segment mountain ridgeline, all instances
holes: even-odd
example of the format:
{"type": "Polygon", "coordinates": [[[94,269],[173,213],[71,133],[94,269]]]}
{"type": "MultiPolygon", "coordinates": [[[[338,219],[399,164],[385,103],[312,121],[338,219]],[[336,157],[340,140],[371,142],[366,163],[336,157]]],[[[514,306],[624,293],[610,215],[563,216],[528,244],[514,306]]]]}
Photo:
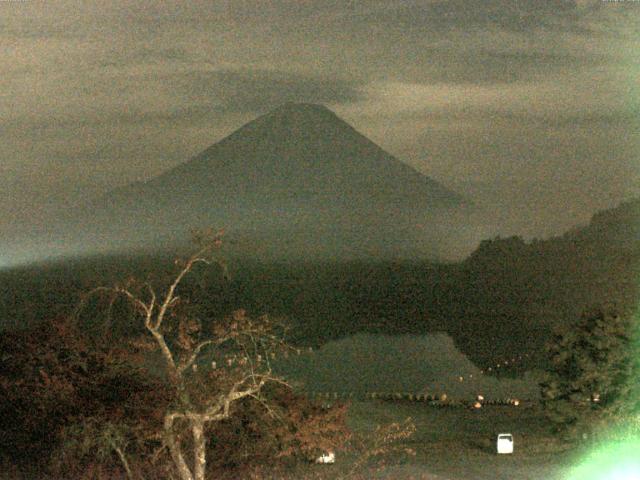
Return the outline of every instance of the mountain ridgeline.
{"type": "Polygon", "coordinates": [[[433,257],[444,254],[447,244],[455,235],[451,226],[451,218],[466,211],[468,205],[462,197],[393,157],[323,106],[311,104],[286,104],[247,124],[190,160],[146,182],[135,183],[113,191],[92,205],[81,221],[99,242],[109,241],[126,246],[160,246],[180,240],[191,228],[226,228],[238,255],[294,260],[308,257],[347,258],[401,256],[433,257]]]}

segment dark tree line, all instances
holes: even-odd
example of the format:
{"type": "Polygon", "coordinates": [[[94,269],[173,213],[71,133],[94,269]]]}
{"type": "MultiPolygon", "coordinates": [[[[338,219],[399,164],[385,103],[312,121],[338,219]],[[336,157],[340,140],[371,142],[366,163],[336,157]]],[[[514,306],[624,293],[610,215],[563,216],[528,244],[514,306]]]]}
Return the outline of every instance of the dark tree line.
{"type": "Polygon", "coordinates": [[[577,322],[556,330],[547,347],[550,362],[545,379],[541,384],[542,403],[546,413],[558,432],[574,437],[587,437],[607,434],[613,430],[625,429],[634,424],[637,428],[640,415],[640,319],[637,314],[623,316],[609,307],[585,313],[577,322]]]}

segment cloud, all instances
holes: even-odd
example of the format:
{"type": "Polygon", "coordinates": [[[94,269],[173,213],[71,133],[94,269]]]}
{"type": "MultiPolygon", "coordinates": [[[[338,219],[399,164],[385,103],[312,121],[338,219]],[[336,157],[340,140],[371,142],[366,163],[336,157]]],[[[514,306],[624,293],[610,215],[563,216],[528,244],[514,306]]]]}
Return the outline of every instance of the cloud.
{"type": "MultiPolygon", "coordinates": [[[[27,219],[31,208],[65,196],[66,188],[96,194],[118,184],[151,176],[186,160],[263,111],[286,101],[326,103],[367,135],[425,173],[463,185],[465,181],[480,181],[499,189],[506,171],[517,181],[529,182],[532,192],[543,184],[550,196],[558,185],[554,173],[588,191],[592,177],[630,171],[627,166],[640,150],[634,133],[640,75],[637,2],[536,0],[372,0],[339,3],[334,0],[229,0],[176,2],[124,0],[61,0],[54,2],[0,2],[0,65],[0,117],[4,120],[0,132],[0,215],[19,211],[27,219]],[[527,154],[527,141],[535,161],[518,171],[517,165],[527,154]],[[577,169],[574,158],[578,149],[586,166],[577,169]],[[605,166],[609,150],[614,167],[605,166]]],[[[582,207],[585,197],[566,195],[561,197],[583,213],[596,207],[594,202],[582,207]]],[[[605,182],[614,196],[620,185],[612,180],[605,182]]]]}
{"type": "Polygon", "coordinates": [[[202,119],[219,120],[220,114],[259,114],[291,100],[333,105],[358,101],[363,98],[359,85],[355,82],[343,79],[284,71],[243,68],[239,69],[216,68],[206,64],[194,64],[178,67],[164,65],[154,67],[150,65],[108,66],[87,72],[81,77],[60,78],[61,82],[50,82],[47,97],[38,92],[42,77],[25,76],[20,84],[13,87],[11,95],[16,103],[10,110],[7,104],[5,128],[50,128],[53,122],[61,128],[82,124],[126,123],[133,124],[173,121],[182,122],[202,119]],[[38,103],[29,103],[29,94],[34,91],[38,103]]]}
{"type": "Polygon", "coordinates": [[[543,27],[549,29],[560,29],[570,26],[583,11],[577,8],[574,0],[547,0],[543,2],[536,0],[450,0],[428,1],[414,0],[401,2],[389,2],[388,9],[375,9],[363,15],[367,20],[387,26],[397,25],[408,31],[433,31],[444,32],[460,28],[468,30],[477,29],[500,29],[517,32],[531,31],[543,27]]]}
{"type": "Polygon", "coordinates": [[[247,113],[264,112],[286,102],[295,101],[328,104],[328,105],[350,103],[359,100],[362,96],[354,82],[328,77],[317,77],[298,73],[273,70],[258,70],[244,69],[235,71],[229,70],[202,72],[193,72],[176,76],[172,80],[178,92],[189,103],[208,105],[219,111],[247,113]]]}

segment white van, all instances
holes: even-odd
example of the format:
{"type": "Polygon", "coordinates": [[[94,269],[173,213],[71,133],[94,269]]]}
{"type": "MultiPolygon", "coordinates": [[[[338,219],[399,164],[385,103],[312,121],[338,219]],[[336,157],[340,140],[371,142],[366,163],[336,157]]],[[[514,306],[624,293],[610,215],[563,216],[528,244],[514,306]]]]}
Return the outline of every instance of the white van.
{"type": "Polygon", "coordinates": [[[497,454],[512,454],[513,452],[514,444],[513,435],[508,433],[502,433],[497,436],[497,454]]]}

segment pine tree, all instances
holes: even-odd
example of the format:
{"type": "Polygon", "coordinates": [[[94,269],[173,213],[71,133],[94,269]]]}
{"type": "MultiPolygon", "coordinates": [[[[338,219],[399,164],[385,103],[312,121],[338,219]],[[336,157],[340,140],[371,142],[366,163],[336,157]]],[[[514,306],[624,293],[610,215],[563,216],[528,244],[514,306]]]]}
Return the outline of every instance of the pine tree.
{"type": "Polygon", "coordinates": [[[588,434],[627,420],[640,413],[640,372],[637,346],[633,341],[638,328],[638,320],[632,316],[622,316],[611,309],[600,309],[583,315],[579,321],[570,327],[557,330],[547,346],[550,364],[541,387],[542,401],[547,417],[554,423],[556,431],[572,435],[588,434]]]}

